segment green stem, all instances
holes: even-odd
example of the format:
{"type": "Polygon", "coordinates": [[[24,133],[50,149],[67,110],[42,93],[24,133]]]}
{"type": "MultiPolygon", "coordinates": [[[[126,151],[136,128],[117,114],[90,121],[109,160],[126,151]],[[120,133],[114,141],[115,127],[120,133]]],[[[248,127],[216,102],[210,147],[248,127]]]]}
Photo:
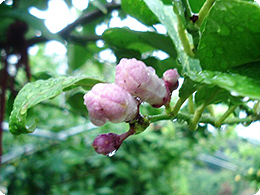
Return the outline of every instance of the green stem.
{"type": "Polygon", "coordinates": [[[176,116],[180,109],[182,105],[185,101],[187,99],[184,100],[180,98],[179,98],[176,103],[171,113],[173,117],[176,116]]]}
{"type": "Polygon", "coordinates": [[[254,104],[253,109],[253,111],[256,113],[258,113],[258,108],[260,104],[260,101],[258,101],[254,104]]]}
{"type": "Polygon", "coordinates": [[[180,39],[182,43],[184,50],[188,56],[192,57],[193,59],[195,56],[195,55],[192,50],[191,45],[188,38],[186,31],[186,28],[185,30],[184,25],[181,19],[181,16],[179,15],[177,15],[178,25],[177,24],[178,34],[180,39]]]}
{"type": "Polygon", "coordinates": [[[210,103],[219,92],[221,89],[218,90],[214,92],[216,93],[214,93],[200,106],[195,110],[195,113],[192,120],[191,121],[190,125],[189,123],[189,128],[192,130],[196,130],[199,122],[200,117],[201,117],[203,112],[205,109],[210,103]]]}
{"type": "Polygon", "coordinates": [[[214,110],[213,105],[208,105],[207,109],[208,109],[209,112],[212,117],[215,117],[215,113],[214,110]]]}
{"type": "Polygon", "coordinates": [[[165,114],[161,114],[152,116],[148,116],[148,119],[150,123],[155,122],[161,120],[165,120],[174,119],[174,118],[178,113],[182,105],[185,101],[186,99],[184,100],[180,98],[179,98],[176,103],[171,112],[170,107],[166,109],[166,113],[165,114]]]}
{"type": "Polygon", "coordinates": [[[188,108],[190,113],[193,114],[194,114],[195,110],[194,108],[193,95],[191,95],[188,99],[188,108]]]}
{"type": "MultiPolygon", "coordinates": [[[[228,119],[225,120],[225,122],[224,120],[222,124],[229,124],[229,125],[241,123],[250,123],[254,121],[252,118],[253,117],[248,116],[250,117],[243,118],[235,117],[228,119]]],[[[215,126],[215,122],[217,119],[213,117],[206,116],[202,116],[200,120],[199,121],[200,123],[204,123],[211,124],[214,126],[215,126]]]]}
{"type": "MultiPolygon", "coordinates": [[[[167,114],[163,114],[151,116],[148,117],[149,122],[152,123],[163,120],[171,120],[175,119],[183,121],[185,121],[188,123],[193,120],[193,116],[194,115],[190,114],[181,113],[180,112],[175,116],[174,117],[167,114]]],[[[259,119],[256,119],[254,120],[251,116],[244,118],[235,117],[224,120],[222,124],[229,124],[229,125],[241,123],[249,123],[259,119]]],[[[211,125],[215,126],[215,122],[217,119],[217,118],[206,115],[202,115],[199,120],[198,122],[201,123],[211,124],[211,125]]]]}
{"type": "Polygon", "coordinates": [[[170,114],[171,112],[171,108],[170,103],[169,103],[165,105],[165,110],[166,114],[170,114]]]}
{"type": "Polygon", "coordinates": [[[197,49],[199,44],[200,38],[200,34],[198,30],[197,31],[195,30],[191,31],[193,32],[189,31],[189,32],[192,36],[194,49],[193,50],[194,53],[196,54],[197,49]]]}
{"type": "Polygon", "coordinates": [[[224,124],[230,124],[231,126],[231,124],[246,123],[250,123],[254,121],[252,118],[253,117],[248,116],[250,117],[242,118],[235,117],[235,118],[227,119],[222,123],[224,124]]]}
{"type": "Polygon", "coordinates": [[[207,105],[207,104],[204,103],[195,110],[195,113],[189,125],[190,130],[196,130],[197,128],[198,123],[200,118],[201,118],[202,114],[205,109],[207,105]]]}
{"type": "Polygon", "coordinates": [[[188,0],[182,0],[183,5],[185,8],[185,13],[186,21],[189,22],[190,21],[190,17],[194,14],[193,13],[192,11],[188,0]]]}
{"type": "Polygon", "coordinates": [[[199,17],[197,21],[196,22],[196,23],[200,28],[202,24],[206,16],[207,16],[210,9],[213,4],[216,0],[206,0],[206,1],[199,12],[198,17],[199,17]]]}
{"type": "Polygon", "coordinates": [[[246,110],[244,111],[248,114],[246,115],[255,115],[256,114],[255,111],[251,108],[245,103],[243,105],[242,103],[239,107],[244,110],[246,110]]]}
{"type": "Polygon", "coordinates": [[[174,118],[167,114],[161,114],[159,115],[148,116],[148,119],[150,123],[156,122],[162,120],[168,120],[174,118]]]}
{"type": "Polygon", "coordinates": [[[186,29],[188,33],[192,35],[193,42],[193,46],[192,50],[194,54],[195,53],[197,49],[199,43],[200,37],[199,29],[195,24],[193,20],[192,22],[192,18],[194,15],[194,13],[193,13],[188,0],[182,0],[183,5],[184,7],[186,23],[186,29]]]}
{"type": "Polygon", "coordinates": [[[216,119],[215,125],[216,127],[220,127],[222,124],[232,112],[236,109],[237,105],[232,105],[234,106],[230,106],[224,114],[217,120],[216,119]]]}

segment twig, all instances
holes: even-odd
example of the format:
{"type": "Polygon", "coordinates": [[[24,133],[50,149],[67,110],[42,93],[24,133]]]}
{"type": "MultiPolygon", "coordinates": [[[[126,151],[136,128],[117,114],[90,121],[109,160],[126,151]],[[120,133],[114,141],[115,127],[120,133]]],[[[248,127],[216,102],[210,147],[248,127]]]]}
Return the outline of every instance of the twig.
{"type": "Polygon", "coordinates": [[[213,4],[216,0],[207,0],[204,4],[200,11],[199,10],[198,19],[196,23],[199,27],[201,26],[206,16],[207,16],[210,9],[213,4]]]}
{"type": "MultiPolygon", "coordinates": [[[[69,34],[79,25],[81,25],[89,23],[104,15],[104,13],[100,10],[98,9],[91,12],[89,12],[83,15],[76,20],[72,23],[65,27],[64,29],[57,33],[59,35],[64,38],[64,39],[73,41],[77,43],[84,44],[86,44],[86,42],[93,41],[95,41],[102,38],[99,36],[88,36],[82,37],[69,34]]],[[[29,47],[35,44],[39,43],[43,43],[48,41],[51,40],[43,36],[39,36],[41,37],[35,37],[28,40],[27,41],[27,47],[29,47]]],[[[115,9],[119,9],[121,7],[119,4],[111,3],[105,6],[108,12],[110,12],[115,9]]],[[[2,45],[4,45],[4,43],[0,43],[0,47],[2,45]]]]}
{"type": "Polygon", "coordinates": [[[179,98],[176,103],[174,107],[173,108],[173,109],[171,113],[172,116],[176,116],[184,102],[187,100],[185,99],[183,99],[179,98]]]}
{"type": "Polygon", "coordinates": [[[177,26],[178,34],[183,46],[185,53],[190,57],[194,58],[195,56],[195,55],[192,50],[192,48],[188,38],[186,29],[185,28],[180,15],[177,15],[178,22],[177,26]]]}
{"type": "Polygon", "coordinates": [[[190,113],[193,114],[194,114],[195,110],[194,108],[193,95],[191,95],[188,99],[188,108],[190,113]]]}
{"type": "MultiPolygon", "coordinates": [[[[148,118],[151,123],[163,120],[172,120],[176,119],[181,121],[185,121],[189,124],[192,119],[193,119],[193,115],[179,112],[176,116],[173,117],[167,114],[163,114],[150,116],[148,118]]],[[[255,119],[250,116],[248,117],[243,118],[235,117],[229,118],[223,121],[222,124],[229,124],[229,125],[241,123],[250,123],[258,120],[260,119],[255,118],[255,119]]],[[[203,123],[210,124],[216,127],[215,125],[215,121],[218,119],[215,117],[214,117],[207,115],[201,115],[201,116],[198,121],[198,123],[203,123]]]]}
{"type": "Polygon", "coordinates": [[[236,109],[237,105],[232,105],[234,106],[230,106],[227,110],[219,119],[215,121],[215,125],[216,127],[220,127],[230,114],[236,109]]]}
{"type": "Polygon", "coordinates": [[[189,128],[192,130],[196,130],[197,128],[197,126],[199,122],[200,117],[201,117],[203,112],[205,109],[210,103],[218,93],[219,93],[220,89],[218,90],[211,95],[206,101],[195,110],[195,113],[192,120],[191,121],[189,125],[189,128]]]}
{"type": "Polygon", "coordinates": [[[190,19],[190,18],[193,14],[193,12],[192,11],[188,0],[182,0],[183,4],[185,8],[184,12],[185,11],[186,22],[187,20],[187,23],[190,19]]]}
{"type": "Polygon", "coordinates": [[[102,37],[100,36],[95,35],[91,36],[84,36],[84,37],[82,36],[70,35],[67,40],[71,41],[75,43],[82,44],[80,45],[85,45],[86,43],[96,41],[100,39],[102,39],[102,37]]]}
{"type": "MultiPolygon", "coordinates": [[[[80,17],[72,23],[59,32],[59,36],[60,35],[65,38],[69,36],[67,35],[79,25],[82,25],[90,22],[104,15],[104,13],[100,10],[98,9],[91,12],[89,12],[80,17]]],[[[109,4],[108,3],[105,7],[107,10],[109,12],[115,9],[117,9],[121,7],[121,5],[113,3],[109,4]]]]}
{"type": "Polygon", "coordinates": [[[6,55],[2,57],[2,61],[3,67],[4,67],[0,73],[2,74],[0,78],[0,88],[1,86],[0,95],[0,163],[1,165],[1,161],[3,152],[2,138],[3,138],[3,125],[5,110],[6,100],[6,96],[5,98],[6,93],[8,77],[7,67],[8,65],[7,61],[7,57],[6,55]]]}

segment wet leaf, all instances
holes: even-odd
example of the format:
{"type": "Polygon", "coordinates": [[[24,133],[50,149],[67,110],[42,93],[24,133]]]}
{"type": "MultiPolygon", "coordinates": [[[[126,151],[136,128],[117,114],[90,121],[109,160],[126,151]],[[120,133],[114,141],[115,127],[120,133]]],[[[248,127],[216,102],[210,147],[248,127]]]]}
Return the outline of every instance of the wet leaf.
{"type": "Polygon", "coordinates": [[[89,53],[86,48],[86,47],[80,45],[72,44],[68,44],[67,48],[68,54],[67,53],[68,58],[68,62],[69,66],[72,70],[74,70],[82,66],[86,62],[89,57],[89,53]]]}
{"type": "Polygon", "coordinates": [[[85,105],[82,102],[84,94],[83,92],[79,92],[75,93],[69,96],[66,101],[71,107],[72,110],[83,116],[86,116],[87,117],[88,112],[85,105]]]}
{"type": "Polygon", "coordinates": [[[99,80],[83,76],[79,77],[63,77],[65,76],[57,78],[53,78],[46,80],[39,80],[35,82],[26,84],[20,91],[15,99],[14,103],[13,110],[9,119],[9,129],[13,134],[30,133],[34,131],[36,127],[36,122],[28,128],[26,126],[26,117],[28,109],[36,105],[45,100],[53,98],[59,95],[64,91],[77,87],[82,86],[83,88],[88,90],[91,89],[94,84],[101,82],[99,80]]]}
{"type": "Polygon", "coordinates": [[[231,92],[233,92],[232,95],[234,95],[246,97],[246,96],[250,98],[260,100],[260,77],[259,79],[260,69],[259,70],[260,61],[255,63],[248,64],[233,68],[227,72],[214,71],[204,70],[200,72],[192,74],[189,75],[191,79],[197,82],[206,84],[211,85],[215,85],[225,89],[231,92]]]}
{"type": "Polygon", "coordinates": [[[148,8],[146,4],[142,1],[138,0],[122,0],[121,3],[122,8],[125,12],[134,17],[141,22],[145,24],[150,26],[154,24],[158,23],[158,20],[154,15],[148,8]]]}
{"type": "Polygon", "coordinates": [[[166,28],[169,35],[174,43],[176,48],[178,52],[182,51],[182,47],[180,39],[178,35],[177,26],[177,18],[174,12],[173,11],[173,6],[171,5],[165,5],[159,0],[154,0],[152,1],[148,0],[144,0],[144,1],[151,11],[156,15],[158,19],[166,28]]]}
{"type": "Polygon", "coordinates": [[[236,102],[240,101],[241,98],[232,96],[229,91],[226,90],[222,88],[215,86],[208,85],[197,91],[195,95],[195,101],[197,106],[198,106],[204,103],[206,99],[207,101],[211,95],[212,94],[216,92],[217,92],[213,99],[212,99],[207,103],[210,104],[216,104],[222,102],[224,102],[228,104],[232,103],[236,103],[236,102]]]}
{"type": "Polygon", "coordinates": [[[192,10],[194,13],[198,13],[203,5],[205,1],[206,0],[189,0],[190,5],[192,10]]]}
{"type": "Polygon", "coordinates": [[[163,73],[167,70],[176,68],[180,74],[182,70],[180,64],[177,63],[175,59],[169,58],[168,58],[164,60],[160,60],[154,57],[150,57],[142,61],[145,62],[147,66],[151,66],[156,70],[156,74],[161,78],[163,77],[163,73]]]}
{"type": "Polygon", "coordinates": [[[117,46],[115,47],[121,48],[139,51],[141,53],[149,51],[160,50],[164,51],[174,58],[176,58],[177,55],[176,50],[170,38],[164,35],[152,32],[140,32],[131,30],[127,28],[113,28],[106,30],[102,35],[106,42],[112,46],[117,46]]]}
{"type": "Polygon", "coordinates": [[[236,66],[256,61],[260,59],[260,7],[254,3],[243,1],[231,0],[229,1],[216,1],[209,14],[206,21],[205,26],[202,32],[201,40],[199,44],[198,51],[199,58],[203,69],[220,71],[229,69],[236,66]]]}
{"type": "Polygon", "coordinates": [[[144,1],[152,12],[156,15],[160,22],[164,25],[167,30],[167,32],[174,44],[178,55],[178,60],[181,65],[182,65],[184,73],[191,71],[200,71],[201,69],[200,65],[197,59],[189,58],[183,50],[183,47],[179,35],[178,37],[178,33],[177,24],[178,24],[177,17],[173,10],[173,6],[171,5],[165,5],[159,0],[154,0],[152,1],[148,0],[144,0],[144,1]]]}
{"type": "Polygon", "coordinates": [[[179,97],[183,100],[185,100],[197,90],[200,86],[200,84],[195,81],[191,80],[189,77],[186,77],[185,76],[184,81],[179,91],[179,97]]]}

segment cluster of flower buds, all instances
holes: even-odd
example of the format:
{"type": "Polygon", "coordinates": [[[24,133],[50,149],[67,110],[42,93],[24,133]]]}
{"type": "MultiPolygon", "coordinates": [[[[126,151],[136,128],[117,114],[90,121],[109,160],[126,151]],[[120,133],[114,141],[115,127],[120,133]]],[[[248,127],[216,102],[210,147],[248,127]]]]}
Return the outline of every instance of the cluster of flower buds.
{"type": "MultiPolygon", "coordinates": [[[[157,76],[153,68],[145,65],[143,62],[135,59],[127,59],[123,58],[116,67],[115,84],[100,83],[95,85],[88,93],[84,95],[84,102],[89,112],[90,119],[92,123],[98,126],[102,126],[108,121],[116,123],[123,122],[130,122],[140,117],[139,112],[139,107],[141,102],[146,102],[157,108],[169,104],[172,91],[178,87],[178,83],[179,75],[176,69],[167,70],[163,75],[162,79],[157,76]]],[[[119,135],[109,133],[111,134],[103,134],[99,136],[94,140],[93,145],[95,149],[98,153],[109,154],[113,151],[116,151],[120,146],[125,138],[124,139],[120,138],[125,134],[119,135]]]]}

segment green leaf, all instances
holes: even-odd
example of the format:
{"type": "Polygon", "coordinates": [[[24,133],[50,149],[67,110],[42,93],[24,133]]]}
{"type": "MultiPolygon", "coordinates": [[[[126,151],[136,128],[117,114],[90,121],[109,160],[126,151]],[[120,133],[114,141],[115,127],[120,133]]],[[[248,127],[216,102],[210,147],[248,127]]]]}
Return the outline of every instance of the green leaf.
{"type": "Polygon", "coordinates": [[[119,60],[123,58],[135,58],[139,60],[143,59],[141,57],[141,53],[138,51],[131,49],[117,48],[113,48],[113,50],[115,54],[117,59],[119,60]]]}
{"type": "Polygon", "coordinates": [[[78,92],[74,93],[68,97],[66,101],[71,107],[73,111],[83,116],[86,116],[87,118],[87,113],[88,113],[86,108],[84,104],[82,103],[84,94],[83,92],[78,92]]]}
{"type": "Polygon", "coordinates": [[[98,0],[93,0],[95,1],[90,1],[90,3],[101,11],[105,14],[107,14],[108,11],[106,7],[105,8],[105,4],[104,4],[98,0]]]}
{"type": "Polygon", "coordinates": [[[199,72],[200,73],[189,74],[189,77],[193,80],[197,82],[206,84],[211,85],[215,85],[225,89],[231,92],[233,92],[232,95],[247,97],[254,99],[260,100],[260,80],[259,76],[260,74],[260,70],[259,68],[260,62],[255,62],[257,63],[253,63],[236,67],[232,69],[227,72],[212,71],[206,70],[199,72]]]}
{"type": "Polygon", "coordinates": [[[164,35],[153,32],[140,32],[131,30],[127,28],[113,28],[106,30],[102,35],[104,39],[109,45],[118,47],[119,48],[130,49],[138,51],[142,53],[145,52],[149,51],[160,50],[164,51],[170,55],[171,57],[176,58],[177,56],[176,50],[170,38],[164,35]]]}
{"type": "Polygon", "coordinates": [[[228,104],[232,102],[233,103],[240,101],[241,98],[232,96],[229,91],[226,90],[222,88],[215,86],[208,85],[197,91],[195,95],[195,101],[197,105],[198,106],[202,104],[209,98],[210,94],[212,94],[216,93],[216,96],[215,94],[214,98],[209,101],[208,104],[216,104],[221,102],[225,102],[228,104]],[[219,92],[217,93],[215,92],[219,92]]]}
{"type": "Polygon", "coordinates": [[[168,5],[172,5],[172,0],[161,0],[164,4],[168,5]]]}
{"type": "Polygon", "coordinates": [[[242,1],[231,0],[229,1],[216,1],[211,10],[207,18],[202,34],[198,49],[198,53],[202,68],[209,70],[216,70],[218,71],[227,70],[233,67],[256,61],[260,59],[260,7],[254,3],[242,1]]]}
{"type": "Polygon", "coordinates": [[[165,5],[159,0],[154,0],[152,1],[148,0],[144,0],[144,1],[151,11],[156,15],[159,20],[166,28],[169,35],[174,43],[176,48],[178,52],[182,51],[182,47],[181,42],[178,35],[177,26],[177,18],[173,11],[173,6],[169,5],[165,5]]]}
{"type": "Polygon", "coordinates": [[[179,97],[183,100],[185,100],[197,90],[201,85],[200,83],[195,82],[188,77],[186,76],[184,79],[184,81],[179,91],[179,97]]]}
{"type": "Polygon", "coordinates": [[[48,7],[48,1],[47,1],[32,0],[28,1],[20,1],[19,0],[18,5],[17,7],[25,9],[29,9],[27,8],[34,6],[32,7],[37,7],[39,9],[46,10],[48,7]]]}
{"type": "Polygon", "coordinates": [[[189,0],[190,6],[192,10],[194,13],[198,13],[206,0],[189,0]]]}
{"type": "Polygon", "coordinates": [[[75,77],[66,77],[62,76],[64,77],[53,78],[46,80],[39,80],[35,82],[26,84],[20,91],[15,99],[14,103],[13,110],[9,119],[9,129],[13,134],[30,133],[34,131],[36,127],[36,122],[28,128],[26,126],[26,117],[28,109],[36,105],[45,100],[53,98],[60,94],[64,91],[80,86],[87,90],[91,89],[94,84],[102,82],[96,79],[90,78],[85,76],[75,77]]]}
{"type": "Polygon", "coordinates": [[[159,60],[154,57],[150,57],[144,60],[141,60],[145,62],[147,66],[151,66],[156,70],[156,74],[160,77],[162,77],[164,72],[169,69],[172,69],[177,68],[178,72],[180,73],[182,69],[181,68],[180,64],[177,63],[175,59],[171,58],[168,58],[164,60],[159,60]]]}
{"type": "Polygon", "coordinates": [[[86,48],[80,45],[72,44],[68,44],[67,49],[68,53],[67,54],[68,58],[68,62],[69,66],[72,70],[74,70],[80,67],[85,63],[89,56],[86,48]]]}
{"type": "Polygon", "coordinates": [[[200,71],[201,69],[200,65],[197,59],[189,58],[185,53],[183,50],[183,47],[180,39],[178,33],[177,25],[178,23],[176,14],[173,11],[173,6],[169,5],[165,5],[159,0],[154,0],[152,1],[148,0],[144,0],[144,1],[152,12],[157,16],[160,22],[164,25],[167,30],[167,32],[174,44],[178,55],[178,59],[179,63],[183,66],[183,69],[184,73],[191,71],[200,71]]]}
{"type": "Polygon", "coordinates": [[[158,23],[158,20],[154,15],[148,8],[144,1],[136,0],[122,0],[121,3],[122,9],[127,13],[135,18],[144,24],[151,26],[152,25],[158,23]]]}

